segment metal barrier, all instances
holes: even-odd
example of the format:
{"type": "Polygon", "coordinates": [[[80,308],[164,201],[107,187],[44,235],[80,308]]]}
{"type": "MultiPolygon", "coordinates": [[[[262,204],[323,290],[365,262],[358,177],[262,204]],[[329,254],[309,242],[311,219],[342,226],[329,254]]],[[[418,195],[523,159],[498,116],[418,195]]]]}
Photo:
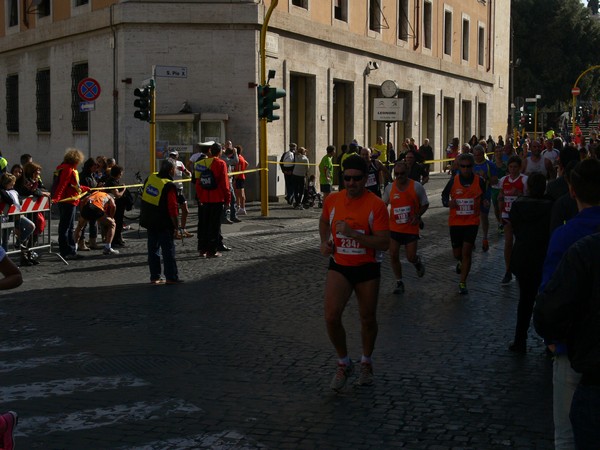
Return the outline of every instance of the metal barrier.
{"type": "MultiPolygon", "coordinates": [[[[16,236],[14,232],[15,223],[14,216],[24,215],[37,225],[32,238],[33,245],[28,250],[41,250],[48,249],[50,254],[54,253],[52,250],[51,229],[51,202],[49,197],[43,196],[38,197],[32,196],[25,198],[22,203],[20,210],[14,205],[5,205],[2,209],[1,216],[2,244],[7,246],[6,251],[7,255],[20,254],[21,251],[15,240],[16,236]],[[40,220],[35,217],[37,214],[41,214],[44,220],[44,228],[40,233],[39,228],[40,220]],[[13,250],[10,250],[9,239],[12,246],[13,250]],[[12,239],[9,238],[12,230],[12,239]]],[[[69,264],[57,253],[55,253],[65,264],[69,264]]]]}

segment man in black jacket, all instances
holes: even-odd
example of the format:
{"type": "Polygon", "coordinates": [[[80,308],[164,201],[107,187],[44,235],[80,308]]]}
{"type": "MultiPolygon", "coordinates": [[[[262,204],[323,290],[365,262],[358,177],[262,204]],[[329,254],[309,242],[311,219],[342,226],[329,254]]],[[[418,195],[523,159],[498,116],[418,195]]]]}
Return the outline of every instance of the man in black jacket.
{"type": "Polygon", "coordinates": [[[150,272],[150,283],[155,285],[162,284],[175,284],[183,282],[178,276],[178,271],[175,256],[174,234],[179,230],[178,215],[177,190],[173,180],[176,165],[173,159],[164,159],[161,164],[158,174],[151,174],[144,183],[141,206],[140,225],[147,229],[148,239],[148,261],[150,272]],[[166,280],[161,277],[161,251],[164,265],[164,273],[166,280]]]}
{"type": "Polygon", "coordinates": [[[570,247],[543,292],[538,296],[534,311],[534,325],[537,332],[547,340],[566,341],[569,359],[574,370],[582,375],[574,394],[569,415],[577,449],[596,449],[600,440],[600,257],[600,233],[595,233],[578,241],[570,247]]]}

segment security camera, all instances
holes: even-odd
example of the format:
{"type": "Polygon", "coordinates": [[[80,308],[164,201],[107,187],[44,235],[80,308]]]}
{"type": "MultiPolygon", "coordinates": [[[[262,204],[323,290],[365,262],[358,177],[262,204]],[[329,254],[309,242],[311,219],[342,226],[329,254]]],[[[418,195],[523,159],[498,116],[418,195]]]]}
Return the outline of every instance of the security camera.
{"type": "Polygon", "coordinates": [[[377,62],[371,61],[368,63],[369,69],[373,70],[377,70],[379,68],[379,64],[377,62]]]}

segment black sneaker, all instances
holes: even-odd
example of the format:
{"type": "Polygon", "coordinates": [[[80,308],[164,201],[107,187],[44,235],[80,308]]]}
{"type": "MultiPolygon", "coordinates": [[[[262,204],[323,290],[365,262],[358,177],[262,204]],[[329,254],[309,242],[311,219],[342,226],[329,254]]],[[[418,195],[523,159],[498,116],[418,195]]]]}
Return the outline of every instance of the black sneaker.
{"type": "Polygon", "coordinates": [[[420,257],[418,257],[418,259],[416,263],[414,264],[417,274],[418,277],[420,278],[424,276],[425,272],[425,268],[423,263],[422,262],[420,257]]]}
{"type": "Polygon", "coordinates": [[[393,292],[395,294],[402,294],[406,291],[405,290],[404,284],[402,280],[398,280],[396,286],[396,287],[393,292]]]}
{"type": "Polygon", "coordinates": [[[502,285],[507,285],[511,282],[512,278],[512,274],[510,272],[506,272],[501,282],[502,285]]]}

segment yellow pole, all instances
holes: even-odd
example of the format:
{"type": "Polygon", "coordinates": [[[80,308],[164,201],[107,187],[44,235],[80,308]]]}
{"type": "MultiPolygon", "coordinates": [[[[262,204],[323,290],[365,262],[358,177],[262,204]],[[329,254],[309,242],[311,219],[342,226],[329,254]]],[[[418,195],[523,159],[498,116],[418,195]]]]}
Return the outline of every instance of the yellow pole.
{"type": "MultiPolygon", "coordinates": [[[[269,216],[269,196],[268,183],[269,179],[268,174],[268,158],[267,135],[267,118],[261,118],[259,122],[259,155],[261,171],[261,212],[264,217],[269,216]]],[[[272,12],[278,6],[278,0],[272,0],[266,15],[261,29],[260,40],[260,85],[263,86],[266,84],[266,56],[265,52],[266,42],[266,36],[268,25],[272,12]]]]}
{"type": "MultiPolygon", "coordinates": [[[[576,133],[575,132],[575,127],[576,125],[575,120],[576,114],[575,116],[576,110],[576,95],[572,94],[572,134],[576,133]]],[[[588,72],[595,69],[600,68],[600,65],[596,65],[590,67],[581,73],[577,79],[576,80],[573,86],[573,89],[576,88],[578,83],[583,76],[584,75],[588,72]]]]}
{"type": "Polygon", "coordinates": [[[534,112],[534,140],[537,140],[538,119],[538,111],[537,100],[536,100],[534,112]]]}
{"type": "Polygon", "coordinates": [[[151,105],[150,128],[150,173],[156,173],[156,108],[156,91],[155,89],[154,78],[151,82],[151,105]]]}

